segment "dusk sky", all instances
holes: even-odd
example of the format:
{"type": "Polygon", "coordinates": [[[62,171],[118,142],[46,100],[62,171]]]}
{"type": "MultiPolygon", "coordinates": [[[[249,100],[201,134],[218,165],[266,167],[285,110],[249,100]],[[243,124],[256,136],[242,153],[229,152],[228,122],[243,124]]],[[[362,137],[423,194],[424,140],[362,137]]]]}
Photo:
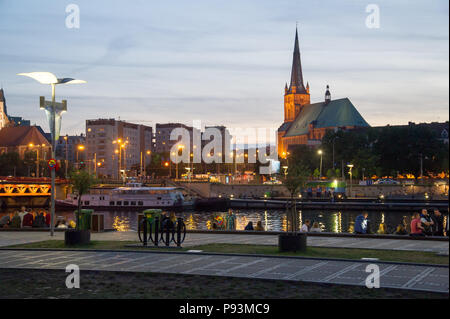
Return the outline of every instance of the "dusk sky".
{"type": "Polygon", "coordinates": [[[114,118],[149,125],[168,122],[181,122],[192,125],[192,120],[199,120],[208,125],[225,125],[229,127],[277,127],[283,122],[283,98],[285,82],[289,82],[296,22],[298,26],[304,79],[311,86],[311,102],[323,101],[326,84],[330,85],[332,98],[348,97],[370,125],[405,124],[409,121],[419,122],[446,121],[449,117],[449,64],[448,1],[275,1],[212,0],[166,1],[49,1],[0,0],[0,81],[5,91],[9,115],[24,117],[48,130],[45,113],[39,110],[39,95],[50,96],[50,86],[44,86],[28,78],[16,76],[18,72],[49,71],[60,77],[71,77],[87,80],[88,84],[56,87],[57,100],[68,99],[68,110],[62,120],[62,134],[78,134],[85,131],[85,119],[114,118]],[[366,5],[376,3],[380,9],[380,29],[366,28],[366,5]],[[80,7],[80,29],[66,28],[66,6],[73,3],[80,7]]]}

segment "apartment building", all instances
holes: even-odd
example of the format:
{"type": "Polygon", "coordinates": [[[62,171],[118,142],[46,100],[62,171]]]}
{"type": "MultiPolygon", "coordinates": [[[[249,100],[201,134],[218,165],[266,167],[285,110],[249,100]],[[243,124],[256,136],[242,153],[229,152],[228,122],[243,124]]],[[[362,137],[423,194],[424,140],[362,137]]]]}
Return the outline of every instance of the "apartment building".
{"type": "Polygon", "coordinates": [[[91,170],[96,172],[99,176],[103,176],[111,178],[120,178],[119,172],[126,173],[127,176],[139,176],[142,166],[149,162],[151,154],[153,150],[153,131],[152,127],[143,125],[130,123],[113,119],[86,120],[86,152],[88,165],[91,170]]]}

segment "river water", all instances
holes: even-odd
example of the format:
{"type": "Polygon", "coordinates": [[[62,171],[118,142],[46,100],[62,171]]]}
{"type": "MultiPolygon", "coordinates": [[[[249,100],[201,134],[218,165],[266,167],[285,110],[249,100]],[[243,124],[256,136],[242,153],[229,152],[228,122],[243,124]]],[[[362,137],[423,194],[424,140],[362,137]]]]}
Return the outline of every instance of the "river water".
{"type": "MultiPolygon", "coordinates": [[[[322,230],[326,232],[344,233],[352,231],[352,224],[356,217],[362,212],[356,211],[341,211],[299,210],[298,215],[300,225],[308,219],[312,222],[318,222],[322,230]]],[[[254,226],[260,220],[266,231],[287,231],[287,212],[283,210],[243,209],[232,209],[236,216],[236,230],[243,230],[249,221],[252,221],[254,226]]],[[[94,213],[104,215],[104,223],[106,229],[126,230],[136,230],[139,212],[135,211],[97,211],[94,213]]],[[[371,232],[378,232],[381,223],[385,224],[388,233],[392,233],[397,225],[405,218],[408,226],[410,224],[412,212],[396,212],[368,211],[369,217],[371,232]]],[[[228,211],[185,211],[183,212],[176,212],[177,217],[183,217],[188,229],[197,230],[205,230],[211,228],[211,222],[215,216],[220,216],[225,217],[228,211]]],[[[56,214],[57,218],[68,220],[74,220],[74,215],[73,211],[58,211],[56,214]]],[[[0,212],[0,218],[6,214],[11,214],[13,210],[0,212]]],[[[38,208],[35,212],[44,211],[38,208]]]]}

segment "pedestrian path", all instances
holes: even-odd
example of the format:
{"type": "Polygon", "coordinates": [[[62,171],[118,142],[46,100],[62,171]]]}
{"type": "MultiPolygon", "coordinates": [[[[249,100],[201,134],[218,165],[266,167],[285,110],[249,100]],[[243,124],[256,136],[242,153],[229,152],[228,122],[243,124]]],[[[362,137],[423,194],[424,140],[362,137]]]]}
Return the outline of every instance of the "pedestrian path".
{"type": "MultiPolygon", "coordinates": [[[[448,255],[449,249],[449,241],[434,241],[395,239],[361,238],[345,237],[308,237],[308,245],[314,247],[351,248],[397,250],[415,251],[434,252],[448,255]]],[[[278,245],[278,235],[252,235],[238,234],[188,233],[182,246],[187,247],[215,243],[232,244],[278,245]]],[[[50,237],[48,232],[0,232],[0,247],[54,239],[62,240],[65,235],[61,232],[56,232],[54,237],[50,237]]],[[[101,240],[138,241],[137,233],[132,231],[125,232],[114,232],[92,233],[91,240],[101,240]]]]}
{"type": "Polygon", "coordinates": [[[329,260],[325,259],[269,257],[196,253],[134,252],[58,251],[40,250],[27,251],[23,250],[0,250],[0,268],[41,269],[54,269],[64,271],[66,266],[70,264],[75,264],[79,266],[81,271],[86,270],[170,273],[180,274],[205,275],[298,281],[333,284],[342,284],[358,286],[365,286],[367,277],[370,273],[366,272],[366,267],[371,263],[378,265],[380,272],[380,287],[385,288],[395,288],[446,293],[449,293],[449,266],[432,266],[375,262],[329,260]]]}

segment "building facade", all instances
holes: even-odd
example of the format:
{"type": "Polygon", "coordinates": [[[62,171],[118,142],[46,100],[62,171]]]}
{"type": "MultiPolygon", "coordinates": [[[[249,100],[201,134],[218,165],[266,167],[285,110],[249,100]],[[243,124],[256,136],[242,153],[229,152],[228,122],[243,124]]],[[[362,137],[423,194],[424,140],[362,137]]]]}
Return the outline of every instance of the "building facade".
{"type": "Polygon", "coordinates": [[[85,156],[85,151],[83,148],[85,147],[86,139],[84,133],[79,135],[69,136],[70,135],[60,136],[59,139],[56,143],[56,151],[55,149],[56,159],[64,161],[65,159],[70,163],[75,163],[81,160],[85,160],[86,154],[85,156]]]}
{"type": "Polygon", "coordinates": [[[350,129],[358,127],[368,127],[369,125],[362,117],[348,98],[332,100],[330,91],[328,85],[326,88],[324,101],[311,104],[309,83],[304,85],[299,46],[298,33],[296,29],[290,85],[285,84],[284,97],[284,122],[279,128],[277,134],[278,156],[285,157],[288,152],[289,148],[299,145],[308,145],[313,146],[322,144],[320,143],[327,130],[346,129],[350,129]]]}
{"type": "Polygon", "coordinates": [[[181,141],[181,135],[175,140],[170,139],[171,132],[175,129],[180,128],[184,128],[189,132],[190,148],[189,148],[191,153],[193,150],[193,136],[195,131],[201,138],[201,132],[199,129],[180,123],[157,123],[155,127],[155,152],[162,154],[164,160],[169,160],[169,155],[171,151],[173,146],[181,141]]]}
{"type": "Polygon", "coordinates": [[[6,100],[5,98],[3,89],[1,87],[0,92],[0,130],[5,127],[7,127],[9,123],[9,119],[7,113],[6,104],[6,100]]]}
{"type": "Polygon", "coordinates": [[[128,176],[132,176],[140,174],[141,169],[150,159],[151,153],[153,150],[153,132],[152,127],[120,121],[113,119],[86,120],[86,141],[85,148],[87,165],[90,170],[96,172],[99,176],[103,176],[111,178],[119,178],[124,172],[128,176]]]}
{"type": "Polygon", "coordinates": [[[45,160],[50,158],[51,152],[51,145],[45,137],[39,131],[36,126],[21,126],[17,127],[5,127],[0,130],[0,154],[4,153],[17,152],[22,160],[26,152],[31,151],[37,152],[40,160],[45,160]]]}

